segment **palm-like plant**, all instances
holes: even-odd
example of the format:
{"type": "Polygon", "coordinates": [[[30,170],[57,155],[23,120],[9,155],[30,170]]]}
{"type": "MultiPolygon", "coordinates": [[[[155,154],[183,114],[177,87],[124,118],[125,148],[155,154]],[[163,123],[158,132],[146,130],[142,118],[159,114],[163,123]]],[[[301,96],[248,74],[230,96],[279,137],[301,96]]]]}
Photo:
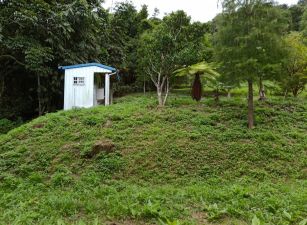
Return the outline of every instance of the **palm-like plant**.
{"type": "Polygon", "coordinates": [[[212,82],[213,81],[217,81],[217,80],[220,76],[220,75],[216,70],[217,66],[216,65],[205,62],[201,62],[190,66],[186,66],[183,68],[179,69],[174,72],[176,76],[194,76],[194,81],[192,87],[192,98],[197,101],[201,101],[202,91],[201,76],[206,79],[207,79],[212,82]]]}
{"type": "Polygon", "coordinates": [[[201,63],[194,64],[190,66],[186,66],[182,68],[178,69],[174,72],[176,75],[177,76],[195,75],[198,74],[202,75],[206,75],[209,77],[214,77],[219,76],[219,73],[215,70],[217,69],[217,65],[212,63],[203,62],[199,62],[201,63]]]}

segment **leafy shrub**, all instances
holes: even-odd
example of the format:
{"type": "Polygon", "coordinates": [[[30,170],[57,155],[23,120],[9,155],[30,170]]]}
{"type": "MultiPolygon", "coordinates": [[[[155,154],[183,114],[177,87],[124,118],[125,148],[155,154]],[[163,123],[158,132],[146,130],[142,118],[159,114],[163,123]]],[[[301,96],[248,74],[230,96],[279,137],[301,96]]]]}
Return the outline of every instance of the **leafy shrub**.
{"type": "Polygon", "coordinates": [[[19,119],[16,121],[12,121],[8,119],[4,118],[5,119],[0,119],[0,134],[4,134],[17,127],[21,125],[23,120],[19,119]]]}
{"type": "Polygon", "coordinates": [[[73,183],[73,179],[72,174],[69,170],[65,169],[61,170],[63,171],[58,171],[51,177],[51,181],[52,185],[56,187],[60,187],[67,186],[73,183]]]}

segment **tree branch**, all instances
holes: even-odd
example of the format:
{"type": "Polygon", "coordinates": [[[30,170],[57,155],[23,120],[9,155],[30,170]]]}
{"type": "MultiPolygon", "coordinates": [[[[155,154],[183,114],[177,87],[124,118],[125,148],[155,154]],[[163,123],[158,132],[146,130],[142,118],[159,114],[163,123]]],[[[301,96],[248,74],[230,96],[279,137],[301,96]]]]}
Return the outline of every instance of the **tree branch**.
{"type": "Polygon", "coordinates": [[[152,74],[149,70],[150,69],[146,68],[145,71],[147,74],[148,75],[149,75],[152,81],[157,88],[158,84],[156,80],[154,78],[152,74]]]}
{"type": "Polygon", "coordinates": [[[14,56],[10,55],[1,55],[0,58],[1,61],[1,58],[8,58],[13,60],[18,64],[22,66],[26,66],[26,65],[15,58],[14,56]]]}
{"type": "Polygon", "coordinates": [[[164,76],[162,82],[161,87],[163,88],[164,85],[166,80],[168,79],[167,76],[164,76]]]}
{"type": "Polygon", "coordinates": [[[150,63],[153,71],[158,74],[159,74],[159,73],[151,59],[150,58],[150,63]]]}

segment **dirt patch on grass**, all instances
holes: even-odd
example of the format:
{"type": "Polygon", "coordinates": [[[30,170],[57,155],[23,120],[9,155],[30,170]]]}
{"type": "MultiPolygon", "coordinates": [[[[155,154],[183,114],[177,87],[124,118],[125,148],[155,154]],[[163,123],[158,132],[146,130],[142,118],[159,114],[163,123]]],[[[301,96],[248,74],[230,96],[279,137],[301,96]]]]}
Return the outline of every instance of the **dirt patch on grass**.
{"type": "Polygon", "coordinates": [[[104,139],[106,140],[100,140],[95,143],[92,147],[91,151],[89,151],[86,155],[87,158],[92,158],[98,154],[102,152],[109,153],[115,152],[114,151],[115,146],[114,143],[110,140],[104,139]]]}
{"type": "Polygon", "coordinates": [[[196,224],[202,224],[200,225],[208,224],[212,224],[208,222],[207,217],[207,213],[199,211],[195,212],[193,212],[192,215],[191,214],[193,220],[195,220],[196,224]]]}
{"type": "Polygon", "coordinates": [[[108,222],[104,223],[107,225],[155,225],[155,223],[151,223],[147,222],[134,220],[128,219],[124,220],[116,221],[108,222]]]}
{"type": "Polygon", "coordinates": [[[37,129],[44,128],[45,124],[39,123],[40,124],[36,124],[32,126],[32,128],[37,129]]]}
{"type": "Polygon", "coordinates": [[[196,224],[201,225],[248,225],[247,223],[243,221],[238,219],[226,218],[223,219],[218,222],[209,222],[208,220],[208,216],[206,212],[198,211],[197,212],[193,212],[191,216],[193,220],[194,220],[196,224]]]}

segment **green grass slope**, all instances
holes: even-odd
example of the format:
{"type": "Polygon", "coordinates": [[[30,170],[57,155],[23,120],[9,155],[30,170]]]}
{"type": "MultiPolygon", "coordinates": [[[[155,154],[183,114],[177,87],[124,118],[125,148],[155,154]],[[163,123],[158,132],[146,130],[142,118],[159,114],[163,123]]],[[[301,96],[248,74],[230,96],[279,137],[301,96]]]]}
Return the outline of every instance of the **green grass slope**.
{"type": "Polygon", "coordinates": [[[0,137],[0,224],[252,224],[307,224],[307,156],[307,104],[306,99],[293,99],[287,100],[274,98],[267,101],[256,103],[256,128],[250,131],[246,129],[246,103],[244,98],[222,99],[218,104],[211,100],[205,100],[198,104],[184,96],[172,96],[167,107],[158,110],[154,97],[130,96],[118,100],[116,104],[106,107],[58,112],[38,118],[0,137]],[[116,151],[112,153],[100,153],[92,158],[87,157],[94,144],[101,140],[113,141],[116,151]]]}

